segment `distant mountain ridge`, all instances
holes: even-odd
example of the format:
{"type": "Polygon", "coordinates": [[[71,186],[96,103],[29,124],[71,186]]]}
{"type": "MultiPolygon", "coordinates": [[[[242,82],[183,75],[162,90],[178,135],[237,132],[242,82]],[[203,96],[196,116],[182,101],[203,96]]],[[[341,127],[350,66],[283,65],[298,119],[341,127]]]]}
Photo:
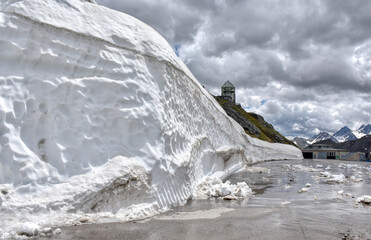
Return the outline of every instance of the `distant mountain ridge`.
{"type": "Polygon", "coordinates": [[[305,148],[306,146],[326,140],[330,140],[335,143],[341,143],[349,141],[356,140],[368,135],[371,135],[371,124],[366,124],[368,125],[363,124],[362,126],[355,131],[352,131],[349,127],[345,126],[332,135],[327,132],[321,132],[318,134],[308,139],[306,138],[299,137],[295,137],[293,140],[294,143],[301,148],[305,148]]]}

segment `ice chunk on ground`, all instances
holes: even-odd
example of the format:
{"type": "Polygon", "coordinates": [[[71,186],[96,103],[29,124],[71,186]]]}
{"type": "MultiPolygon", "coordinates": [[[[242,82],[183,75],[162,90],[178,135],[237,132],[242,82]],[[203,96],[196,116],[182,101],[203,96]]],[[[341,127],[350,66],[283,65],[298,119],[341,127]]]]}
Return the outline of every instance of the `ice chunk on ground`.
{"type": "Polygon", "coordinates": [[[344,183],[345,181],[345,176],[342,174],[338,174],[340,175],[332,175],[328,178],[330,179],[325,180],[329,183],[344,183]]]}
{"type": "Polygon", "coordinates": [[[325,177],[328,178],[332,176],[332,174],[328,172],[321,172],[320,175],[321,177],[325,177]]]}
{"type": "Polygon", "coordinates": [[[43,228],[41,231],[40,235],[43,234],[46,236],[50,236],[54,233],[53,232],[52,228],[43,228]]]}
{"type": "Polygon", "coordinates": [[[363,181],[362,177],[358,174],[357,175],[348,177],[348,181],[346,178],[343,174],[330,174],[332,173],[325,171],[327,172],[320,172],[320,178],[325,178],[325,182],[330,183],[337,183],[352,182],[357,183],[363,181]]]}
{"type": "Polygon", "coordinates": [[[338,167],[342,168],[353,169],[358,169],[362,168],[362,167],[356,164],[350,164],[340,163],[339,162],[338,167]]]}
{"type": "Polygon", "coordinates": [[[311,187],[311,185],[312,184],[308,183],[306,185],[307,188],[311,187]]]}
{"type": "Polygon", "coordinates": [[[305,187],[301,189],[297,192],[301,193],[308,192],[309,188],[305,187]]]}
{"type": "Polygon", "coordinates": [[[320,164],[317,164],[316,167],[319,168],[323,168],[324,166],[320,164]]]}
{"type": "Polygon", "coordinates": [[[218,198],[223,198],[228,200],[232,200],[241,199],[251,196],[253,192],[245,182],[239,182],[236,184],[232,184],[227,180],[224,184],[218,177],[205,177],[198,186],[194,195],[195,197],[202,198],[208,197],[209,198],[213,197],[218,198]]]}
{"type": "Polygon", "coordinates": [[[342,190],[341,190],[336,193],[339,195],[343,195],[344,191],[342,190]]]}
{"type": "Polygon", "coordinates": [[[19,235],[23,235],[29,237],[37,236],[40,230],[40,226],[38,224],[31,222],[27,222],[23,224],[22,225],[18,231],[17,234],[19,235]]]}
{"type": "Polygon", "coordinates": [[[356,202],[359,202],[357,203],[361,202],[367,204],[371,204],[371,196],[367,195],[363,195],[363,196],[357,198],[356,202]]]}
{"type": "Polygon", "coordinates": [[[361,177],[358,175],[354,176],[350,176],[350,181],[355,182],[355,183],[363,181],[362,177],[361,177]]]}
{"type": "Polygon", "coordinates": [[[328,172],[320,172],[319,177],[320,178],[324,179],[324,182],[329,183],[342,183],[346,182],[346,179],[344,175],[342,174],[332,174],[328,172]]]}
{"type": "Polygon", "coordinates": [[[56,228],[53,232],[53,236],[55,236],[61,234],[61,232],[62,232],[60,228],[56,228]]]}

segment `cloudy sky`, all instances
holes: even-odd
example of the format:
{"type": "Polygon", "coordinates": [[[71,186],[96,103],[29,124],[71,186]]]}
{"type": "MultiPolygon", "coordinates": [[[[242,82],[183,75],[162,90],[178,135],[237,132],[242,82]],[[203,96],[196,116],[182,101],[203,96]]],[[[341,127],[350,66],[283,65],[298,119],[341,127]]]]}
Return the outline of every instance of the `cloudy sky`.
{"type": "Polygon", "coordinates": [[[297,0],[278,0],[272,1],[250,0],[138,0],[95,0],[100,4],[130,14],[151,26],[165,37],[202,85],[213,94],[219,94],[221,85],[228,79],[237,87],[237,99],[247,111],[252,111],[260,114],[286,136],[311,136],[321,131],[335,132],[346,124],[353,130],[365,123],[371,123],[371,0],[313,0],[309,1],[297,0]]]}

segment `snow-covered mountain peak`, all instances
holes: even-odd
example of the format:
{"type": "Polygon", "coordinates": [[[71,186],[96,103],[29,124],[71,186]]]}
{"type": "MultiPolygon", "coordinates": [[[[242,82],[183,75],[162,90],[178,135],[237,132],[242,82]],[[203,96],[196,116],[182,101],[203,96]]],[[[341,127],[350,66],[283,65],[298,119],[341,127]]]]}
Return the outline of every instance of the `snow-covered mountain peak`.
{"type": "Polygon", "coordinates": [[[365,135],[371,134],[371,124],[367,124],[369,125],[362,125],[357,131],[362,133],[367,134],[365,135]]]}
{"type": "Polygon", "coordinates": [[[336,133],[349,132],[352,130],[347,126],[345,126],[343,127],[333,135],[336,135],[336,133]]]}
{"type": "Polygon", "coordinates": [[[311,144],[321,141],[325,140],[330,139],[335,142],[337,142],[337,139],[335,138],[327,132],[320,132],[320,133],[314,136],[308,140],[309,144],[311,144]]]}
{"type": "Polygon", "coordinates": [[[333,137],[337,139],[338,142],[343,142],[351,140],[354,140],[358,138],[353,134],[351,129],[349,127],[345,126],[342,128],[333,135],[333,137]]]}
{"type": "Polygon", "coordinates": [[[364,124],[360,126],[360,127],[357,131],[353,131],[353,133],[358,139],[364,137],[362,136],[370,135],[371,133],[371,124],[364,124]]]}

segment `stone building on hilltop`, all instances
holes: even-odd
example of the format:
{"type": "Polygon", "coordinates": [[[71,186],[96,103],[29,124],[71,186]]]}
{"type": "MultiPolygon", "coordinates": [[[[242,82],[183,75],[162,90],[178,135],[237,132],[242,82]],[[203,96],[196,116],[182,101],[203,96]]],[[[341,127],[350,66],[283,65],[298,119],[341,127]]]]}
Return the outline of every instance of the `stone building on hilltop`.
{"type": "Polygon", "coordinates": [[[221,95],[220,97],[224,99],[228,100],[234,103],[235,105],[235,88],[233,84],[229,81],[226,81],[221,88],[221,95]]]}

